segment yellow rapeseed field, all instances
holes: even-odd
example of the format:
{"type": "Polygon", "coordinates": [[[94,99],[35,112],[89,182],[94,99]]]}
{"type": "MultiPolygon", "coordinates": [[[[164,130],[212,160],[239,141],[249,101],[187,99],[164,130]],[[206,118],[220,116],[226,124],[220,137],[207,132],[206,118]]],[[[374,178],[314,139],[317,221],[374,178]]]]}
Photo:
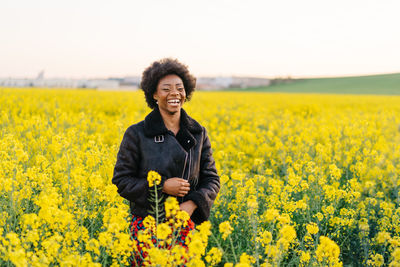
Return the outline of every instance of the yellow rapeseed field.
{"type": "MultiPolygon", "coordinates": [[[[211,140],[218,171],[221,177],[221,190],[215,202],[209,222],[198,225],[190,237],[188,250],[178,246],[168,249],[173,231],[168,223],[157,224],[153,218],[145,219],[149,230],[142,233],[141,239],[149,244],[146,264],[164,266],[340,266],[345,265],[400,266],[400,97],[384,96],[359,96],[208,92],[196,92],[192,100],[183,106],[190,115],[207,128],[211,140]],[[152,246],[150,239],[156,235],[158,246],[152,246]]],[[[117,189],[111,182],[117,152],[124,132],[128,126],[143,119],[149,111],[142,92],[104,92],[85,90],[3,89],[0,95],[0,266],[126,266],[135,247],[129,235],[129,208],[126,201],[117,194],[117,189]]],[[[178,211],[176,201],[170,197],[165,203],[167,218],[174,222],[173,227],[180,227],[186,219],[185,214],[178,211]]],[[[149,174],[150,185],[157,184],[157,174],[149,174]]]]}

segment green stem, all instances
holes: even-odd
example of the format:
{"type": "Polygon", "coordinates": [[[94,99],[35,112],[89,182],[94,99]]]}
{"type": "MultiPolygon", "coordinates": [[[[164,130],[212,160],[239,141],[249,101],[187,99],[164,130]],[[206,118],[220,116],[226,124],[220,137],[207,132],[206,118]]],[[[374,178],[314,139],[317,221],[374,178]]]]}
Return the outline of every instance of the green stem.
{"type": "Polygon", "coordinates": [[[158,225],[159,216],[158,211],[158,196],[157,187],[158,186],[154,185],[155,197],[155,207],[156,211],[155,209],[156,215],[156,225],[158,225]]]}
{"type": "Polygon", "coordinates": [[[235,265],[238,261],[237,260],[237,258],[234,247],[233,242],[231,236],[229,236],[229,238],[231,246],[232,252],[234,256],[235,261],[235,265]]]}
{"type": "Polygon", "coordinates": [[[176,242],[183,228],[183,225],[177,228],[176,229],[174,224],[173,224],[171,242],[171,251],[172,249],[176,244],[175,242],[176,242]]]}
{"type": "Polygon", "coordinates": [[[226,255],[226,253],[224,253],[224,248],[223,250],[220,244],[216,238],[213,233],[211,235],[219,248],[220,249],[221,249],[223,253],[223,257],[225,260],[227,264],[229,261],[226,255]]]}
{"type": "Polygon", "coordinates": [[[158,249],[159,243],[157,235],[158,222],[159,218],[158,209],[158,197],[157,186],[158,185],[154,184],[155,198],[155,204],[156,220],[155,219],[156,227],[156,234],[155,232],[156,238],[156,246],[158,249]]]}
{"type": "Polygon", "coordinates": [[[256,225],[254,216],[252,216],[252,223],[253,233],[253,237],[255,244],[255,250],[256,262],[256,266],[260,267],[259,266],[259,255],[258,251],[259,247],[258,246],[258,242],[256,241],[257,233],[257,227],[256,225]]]}
{"type": "MultiPolygon", "coordinates": [[[[253,233],[253,237],[255,244],[255,250],[256,262],[256,266],[258,267],[260,266],[259,259],[259,243],[257,242],[258,224],[256,216],[257,212],[258,214],[258,209],[257,207],[251,217],[252,223],[253,233]]],[[[259,177],[257,174],[257,178],[256,185],[257,183],[257,188],[260,188],[259,177]]],[[[256,190],[256,194],[257,204],[259,200],[258,195],[258,190],[256,190]]],[[[257,206],[258,208],[258,204],[257,206]]]]}

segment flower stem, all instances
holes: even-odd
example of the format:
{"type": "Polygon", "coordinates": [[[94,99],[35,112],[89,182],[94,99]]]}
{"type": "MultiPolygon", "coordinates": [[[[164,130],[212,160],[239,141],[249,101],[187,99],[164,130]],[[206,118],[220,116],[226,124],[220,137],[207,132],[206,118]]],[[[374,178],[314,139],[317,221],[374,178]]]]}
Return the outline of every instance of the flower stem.
{"type": "Polygon", "coordinates": [[[231,236],[229,236],[229,238],[231,246],[232,252],[234,256],[235,262],[235,263],[239,262],[237,260],[237,258],[234,247],[233,242],[231,236]]]}
{"type": "Polygon", "coordinates": [[[156,227],[156,231],[155,236],[156,234],[156,246],[158,249],[159,245],[159,241],[157,235],[158,222],[159,218],[158,205],[158,197],[157,186],[158,185],[154,184],[155,198],[155,210],[156,216],[155,221],[156,227]]]}
{"type": "Polygon", "coordinates": [[[224,249],[222,249],[222,248],[216,237],[215,237],[213,233],[211,233],[211,235],[219,248],[223,251],[223,256],[226,262],[228,263],[229,261],[226,255],[226,253],[224,253],[224,249]]]}

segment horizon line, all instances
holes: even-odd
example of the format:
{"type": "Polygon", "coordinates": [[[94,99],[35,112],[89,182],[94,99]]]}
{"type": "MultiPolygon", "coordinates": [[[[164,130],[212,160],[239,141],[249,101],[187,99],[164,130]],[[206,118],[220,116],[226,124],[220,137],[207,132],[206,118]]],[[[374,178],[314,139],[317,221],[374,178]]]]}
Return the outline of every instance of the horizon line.
{"type": "MultiPolygon", "coordinates": [[[[365,74],[354,74],[332,75],[305,75],[301,76],[293,75],[279,75],[271,77],[266,76],[254,75],[236,75],[238,74],[230,75],[199,75],[194,77],[199,78],[214,78],[221,77],[225,78],[230,77],[246,78],[269,79],[271,80],[276,79],[283,79],[287,78],[296,79],[310,79],[333,78],[342,78],[359,77],[374,76],[387,75],[400,74],[400,71],[396,72],[378,72],[365,74]]],[[[120,79],[133,77],[137,78],[142,76],[140,75],[122,75],[120,76],[110,76],[104,77],[106,76],[96,77],[95,76],[89,77],[70,77],[62,76],[44,77],[43,80],[57,79],[80,80],[92,80],[99,79],[103,80],[112,79],[120,79]]],[[[0,79],[38,79],[35,77],[27,77],[13,76],[1,77],[0,75],[0,79]]]]}

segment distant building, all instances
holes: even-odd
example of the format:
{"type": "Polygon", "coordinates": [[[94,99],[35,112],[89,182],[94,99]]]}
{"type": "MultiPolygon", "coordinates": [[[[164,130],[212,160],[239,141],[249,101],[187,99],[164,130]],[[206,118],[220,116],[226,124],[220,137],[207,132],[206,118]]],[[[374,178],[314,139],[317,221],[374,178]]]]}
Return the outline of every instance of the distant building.
{"type": "Polygon", "coordinates": [[[44,78],[44,70],[43,70],[41,71],[40,71],[36,79],[37,80],[43,80],[44,78]]]}
{"type": "MultiPolygon", "coordinates": [[[[0,79],[0,86],[5,87],[37,87],[60,88],[87,88],[113,90],[137,90],[140,86],[141,77],[136,76],[132,76],[121,78],[95,79],[65,79],[61,78],[55,79],[48,79],[44,78],[44,71],[41,71],[35,79],[22,79],[10,78],[0,79]]],[[[201,77],[197,79],[196,88],[199,90],[217,90],[231,88],[243,88],[254,87],[269,86],[271,83],[271,79],[247,77],[201,77]]]]}
{"type": "Polygon", "coordinates": [[[119,83],[120,82],[106,79],[94,79],[90,80],[82,79],[23,79],[7,78],[5,79],[0,79],[0,86],[7,87],[35,87],[58,88],[95,88],[93,89],[101,88],[105,88],[114,89],[119,88],[119,83]]]}
{"type": "Polygon", "coordinates": [[[263,78],[243,77],[201,77],[197,79],[197,89],[202,90],[215,90],[231,88],[243,88],[254,87],[269,86],[271,82],[270,79],[263,78]]]}
{"type": "Polygon", "coordinates": [[[115,80],[119,82],[119,87],[117,87],[121,90],[137,90],[139,87],[141,79],[141,77],[133,76],[127,76],[129,77],[119,78],[109,78],[109,80],[115,80]]]}

